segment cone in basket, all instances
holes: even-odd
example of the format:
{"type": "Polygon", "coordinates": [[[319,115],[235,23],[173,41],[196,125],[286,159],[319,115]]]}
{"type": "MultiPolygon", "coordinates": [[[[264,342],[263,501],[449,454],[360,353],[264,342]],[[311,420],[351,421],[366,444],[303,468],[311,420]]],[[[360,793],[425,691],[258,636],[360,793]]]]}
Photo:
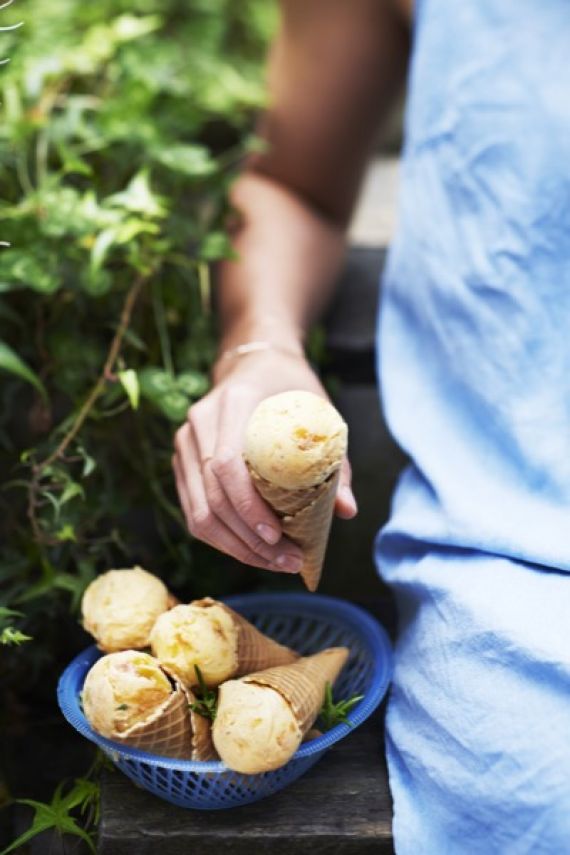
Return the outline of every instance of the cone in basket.
{"type": "Polygon", "coordinates": [[[189,705],[193,700],[181,685],[171,680],[151,655],[135,651],[121,651],[104,656],[96,662],[86,677],[82,697],[85,714],[94,730],[117,743],[162,756],[185,759],[212,759],[215,755],[211,741],[209,721],[191,712],[189,705]]]}
{"type": "Polygon", "coordinates": [[[292,709],[303,735],[308,732],[318,715],[324,700],[326,684],[329,683],[333,686],[349,655],[349,650],[345,646],[327,649],[311,656],[301,658],[291,665],[278,667],[251,674],[243,678],[245,682],[273,688],[283,696],[292,709]]]}
{"type": "Polygon", "coordinates": [[[335,408],[322,397],[305,391],[291,391],[272,396],[261,402],[251,416],[246,431],[244,457],[256,489],[281,519],[283,532],[303,549],[304,559],[301,575],[306,586],[312,592],[319,586],[340,475],[340,467],[347,448],[347,426],[335,408]]]}
{"type": "Polygon", "coordinates": [[[255,774],[276,769],[288,762],[310,730],[322,707],[327,683],[334,684],[348,657],[349,649],[342,647],[328,649],[312,656],[302,658],[292,664],[271,668],[222,684],[219,691],[218,708],[212,731],[214,745],[224,763],[232,770],[246,774],[255,774]]]}
{"type": "Polygon", "coordinates": [[[197,685],[197,665],[207,686],[217,686],[225,680],[265,668],[294,662],[298,658],[298,654],[263,634],[244,618],[227,606],[210,598],[205,598],[186,605],[176,606],[159,617],[151,633],[151,644],[152,652],[166,669],[174,675],[186,686],[191,687],[197,685]]]}

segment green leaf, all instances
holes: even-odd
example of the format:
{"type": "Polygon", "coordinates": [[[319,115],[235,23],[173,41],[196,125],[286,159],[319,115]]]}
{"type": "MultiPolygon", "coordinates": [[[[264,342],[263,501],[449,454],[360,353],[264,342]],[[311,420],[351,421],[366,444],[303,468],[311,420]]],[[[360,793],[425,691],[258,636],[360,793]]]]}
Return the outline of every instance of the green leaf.
{"type": "Polygon", "coordinates": [[[208,391],[209,385],[209,381],[206,375],[197,371],[186,371],[177,376],[176,381],[177,388],[189,397],[196,398],[200,397],[208,391]]]}
{"type": "Polygon", "coordinates": [[[95,469],[97,464],[93,457],[87,453],[82,444],[78,444],[77,448],[77,452],[81,458],[83,462],[82,477],[87,478],[95,469]]]}
{"type": "Polygon", "coordinates": [[[159,149],[153,153],[154,159],[164,166],[171,170],[179,172],[191,178],[202,178],[213,174],[217,168],[216,162],[211,156],[207,148],[199,145],[175,145],[159,149]]]}
{"type": "Polygon", "coordinates": [[[27,287],[44,294],[53,293],[60,286],[60,280],[55,274],[53,268],[53,257],[45,253],[35,252],[32,246],[27,251],[12,249],[3,251],[0,255],[0,291],[6,291],[12,289],[15,285],[27,287]]]}
{"type": "Polygon", "coordinates": [[[189,402],[187,397],[179,392],[169,392],[157,399],[155,403],[166,417],[171,421],[178,424],[183,422],[186,418],[189,407],[189,402]]]}
{"type": "Polygon", "coordinates": [[[124,14],[112,22],[112,30],[116,38],[123,42],[141,38],[157,29],[161,24],[161,18],[157,15],[150,15],[138,17],[124,14]]]}
{"type": "Polygon", "coordinates": [[[82,814],[91,805],[94,809],[94,814],[97,815],[99,799],[99,787],[92,781],[84,778],[76,780],[74,785],[67,794],[63,796],[63,784],[59,785],[55,791],[51,803],[44,803],[29,799],[21,799],[16,802],[31,807],[34,811],[34,816],[30,827],[6,848],[0,854],[5,855],[18,849],[35,836],[49,829],[53,829],[62,834],[70,834],[81,838],[89,847],[92,853],[96,855],[96,851],[92,835],[78,824],[77,820],[69,812],[79,807],[82,814]]]}
{"type": "Polygon", "coordinates": [[[343,723],[351,726],[351,722],[348,718],[348,713],[357,703],[363,699],[364,695],[357,695],[347,699],[334,702],[332,692],[332,685],[327,681],[325,688],[325,695],[322,707],[319,716],[325,730],[329,730],[338,724],[343,723]]]}
{"type": "Polygon", "coordinates": [[[108,270],[89,266],[83,273],[80,281],[83,288],[87,293],[94,297],[100,297],[105,295],[112,288],[113,280],[108,270]]]}
{"type": "Polygon", "coordinates": [[[76,535],[74,527],[70,524],[66,523],[56,532],[56,536],[59,542],[64,542],[69,541],[76,542],[76,535]]]}
{"type": "Polygon", "coordinates": [[[152,402],[156,402],[166,394],[176,390],[175,379],[169,373],[162,369],[153,366],[149,366],[138,372],[138,376],[141,394],[152,402]]]}
{"type": "Polygon", "coordinates": [[[197,680],[198,688],[194,687],[193,692],[197,702],[189,703],[189,708],[194,712],[206,718],[209,718],[212,722],[215,720],[217,711],[217,693],[206,685],[202,672],[198,665],[194,665],[197,680]]]}
{"type": "Polygon", "coordinates": [[[214,261],[222,259],[230,259],[237,258],[237,254],[233,248],[229,236],[224,232],[212,232],[205,237],[202,243],[200,253],[200,257],[207,261],[214,261]]]}
{"type": "Polygon", "coordinates": [[[90,258],[90,262],[91,270],[96,272],[101,268],[109,252],[117,238],[117,227],[111,227],[100,232],[96,238],[91,249],[90,258]]]}
{"type": "Polygon", "coordinates": [[[12,618],[17,617],[21,617],[22,613],[7,607],[0,606],[0,620],[12,618]]]}
{"type": "Polygon", "coordinates": [[[6,855],[18,849],[31,839],[51,827],[52,827],[52,821],[44,816],[40,816],[36,815],[31,826],[6,848],[0,853],[0,855],[6,855]]]}
{"type": "Polygon", "coordinates": [[[0,634],[0,645],[10,646],[15,645],[16,646],[24,642],[32,640],[32,637],[24,634],[20,631],[10,626],[4,628],[0,634]]]}
{"type": "Polygon", "coordinates": [[[137,410],[139,405],[140,389],[137,373],[134,369],[127,369],[118,372],[118,378],[126,393],[133,410],[137,410]]]}
{"type": "Polygon", "coordinates": [[[163,218],[166,214],[166,209],[162,200],[151,191],[148,170],[141,170],[132,179],[124,191],[114,194],[105,200],[106,204],[114,207],[118,207],[136,213],[140,213],[152,218],[163,218]]]}
{"type": "Polygon", "coordinates": [[[19,377],[23,380],[33,385],[41,395],[45,402],[47,400],[47,393],[43,384],[37,375],[18,355],[9,345],[0,340],[0,369],[8,372],[19,377]]]}
{"type": "Polygon", "coordinates": [[[70,481],[65,487],[59,500],[59,504],[60,508],[69,501],[78,496],[84,499],[85,497],[85,493],[83,487],[77,482],[70,481]]]}

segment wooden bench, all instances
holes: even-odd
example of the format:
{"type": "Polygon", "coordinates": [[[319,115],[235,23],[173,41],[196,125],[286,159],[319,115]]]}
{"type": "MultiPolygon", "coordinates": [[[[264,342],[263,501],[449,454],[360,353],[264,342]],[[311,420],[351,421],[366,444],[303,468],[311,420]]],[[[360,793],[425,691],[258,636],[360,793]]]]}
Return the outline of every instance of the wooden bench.
{"type": "Polygon", "coordinates": [[[391,832],[391,806],[384,763],[381,717],[377,714],[331,750],[305,775],[278,794],[249,806],[213,812],[189,811],[171,805],[134,786],[118,771],[105,773],[102,790],[101,819],[98,850],[99,855],[196,855],[200,853],[232,853],[236,855],[312,855],[316,853],[335,855],[376,855],[393,852],[391,832]]]}

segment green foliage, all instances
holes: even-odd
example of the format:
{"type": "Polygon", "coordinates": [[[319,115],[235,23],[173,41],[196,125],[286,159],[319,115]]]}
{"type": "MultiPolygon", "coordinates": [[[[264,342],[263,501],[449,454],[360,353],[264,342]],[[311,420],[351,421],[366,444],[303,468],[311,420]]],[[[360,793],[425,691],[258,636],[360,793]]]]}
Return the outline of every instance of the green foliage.
{"type": "Polygon", "coordinates": [[[348,699],[335,702],[334,703],[331,684],[327,682],[325,690],[325,697],[322,708],[319,714],[320,720],[325,731],[329,730],[333,727],[340,723],[351,724],[348,718],[348,713],[357,703],[363,699],[364,695],[358,695],[348,699]]]}
{"type": "Polygon", "coordinates": [[[207,391],[209,370],[215,350],[209,264],[232,254],[224,232],[228,188],[239,161],[255,145],[251,133],[253,111],[263,102],[261,62],[276,10],[265,0],[100,0],[95,4],[69,0],[19,0],[0,14],[4,26],[24,22],[23,27],[0,33],[0,54],[11,59],[0,72],[0,568],[0,643],[12,647],[0,666],[4,686],[25,672],[27,688],[50,663],[51,641],[65,612],[77,612],[83,590],[98,572],[139,561],[190,592],[194,581],[216,571],[196,560],[196,548],[186,532],[175,495],[170,461],[175,427],[184,420],[189,406],[207,391]],[[20,648],[19,644],[40,630],[41,638],[20,648]]]}
{"type": "Polygon", "coordinates": [[[0,340],[0,369],[11,373],[33,385],[45,400],[47,396],[43,385],[36,373],[32,371],[10,346],[0,340]]]}
{"type": "Polygon", "coordinates": [[[13,618],[18,618],[22,617],[22,613],[6,607],[0,607],[0,645],[8,646],[13,645],[19,645],[26,641],[31,640],[31,637],[26,635],[16,628],[11,623],[6,624],[7,621],[13,618]]]}
{"type": "Polygon", "coordinates": [[[212,722],[215,720],[217,711],[217,693],[213,690],[209,689],[204,680],[200,667],[195,664],[194,669],[197,677],[198,687],[194,689],[194,694],[196,698],[196,702],[189,704],[190,709],[194,712],[206,718],[209,718],[212,722]]]}
{"type": "Polygon", "coordinates": [[[5,855],[18,849],[34,837],[46,831],[54,831],[61,835],[69,835],[80,838],[87,844],[91,852],[96,853],[93,829],[96,825],[99,817],[99,785],[96,779],[103,761],[98,757],[86,776],[75,780],[64,795],[65,781],[56,788],[51,803],[45,803],[29,799],[20,799],[16,802],[34,809],[34,814],[30,827],[0,853],[0,855],[5,855]]]}

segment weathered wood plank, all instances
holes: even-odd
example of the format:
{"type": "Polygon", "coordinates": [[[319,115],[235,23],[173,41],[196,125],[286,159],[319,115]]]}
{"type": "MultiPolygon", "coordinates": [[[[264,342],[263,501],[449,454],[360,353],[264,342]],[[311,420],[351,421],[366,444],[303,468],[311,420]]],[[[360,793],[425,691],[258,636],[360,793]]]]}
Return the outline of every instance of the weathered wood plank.
{"type": "Polygon", "coordinates": [[[369,855],[393,852],[391,832],[391,805],[384,762],[380,718],[377,714],[336,746],[308,773],[285,790],[256,804],[224,811],[210,812],[187,811],[168,804],[137,788],[119,772],[106,773],[102,789],[102,815],[98,852],[102,855],[182,855],[204,851],[220,853],[270,855],[369,855]]]}

